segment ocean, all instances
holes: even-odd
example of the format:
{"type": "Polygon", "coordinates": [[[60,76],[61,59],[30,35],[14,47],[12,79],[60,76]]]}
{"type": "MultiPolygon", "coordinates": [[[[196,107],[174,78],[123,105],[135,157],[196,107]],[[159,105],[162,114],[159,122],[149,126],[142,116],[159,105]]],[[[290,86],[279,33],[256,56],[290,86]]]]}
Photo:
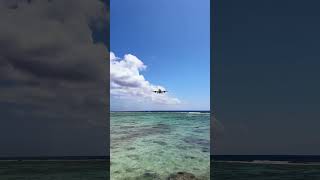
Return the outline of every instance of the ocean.
{"type": "Polygon", "coordinates": [[[168,179],[168,177],[189,176],[204,180],[210,178],[210,112],[111,112],[111,160],[110,175],[112,180],[147,180],[151,179],[160,180],[168,179]]]}
{"type": "MultiPolygon", "coordinates": [[[[60,158],[49,160],[34,158],[30,158],[22,160],[16,160],[0,159],[0,180],[109,180],[109,160],[91,160],[85,157],[78,158],[84,160],[65,160],[65,158],[59,157],[60,158]]],[[[296,164],[288,161],[272,161],[264,160],[255,162],[251,156],[237,156],[232,163],[231,158],[216,158],[216,156],[212,156],[211,165],[212,170],[210,176],[210,180],[320,180],[320,165],[316,162],[302,162],[301,160],[305,156],[295,156],[295,158],[301,159],[296,164]]],[[[319,156],[317,156],[311,159],[319,159],[319,156]]],[[[147,179],[153,180],[152,176],[147,179]]],[[[197,180],[191,178],[188,180],[197,180]]],[[[280,157],[283,159],[286,157],[280,157]]]]}
{"type": "Polygon", "coordinates": [[[0,180],[75,180],[98,180],[107,179],[111,176],[110,180],[163,180],[167,179],[174,180],[180,175],[186,176],[184,180],[206,180],[210,179],[217,180],[320,180],[320,156],[290,156],[280,155],[276,156],[264,155],[222,155],[210,156],[210,114],[207,112],[111,112],[111,157],[40,157],[18,158],[0,158],[0,180]]]}
{"type": "Polygon", "coordinates": [[[66,160],[63,158],[48,160],[40,159],[42,160],[29,158],[22,160],[0,160],[0,180],[105,180],[109,179],[109,170],[108,172],[109,165],[108,160],[90,160],[86,159],[80,160],[66,160]]]}
{"type": "Polygon", "coordinates": [[[242,155],[230,156],[212,156],[211,159],[211,179],[218,180],[320,180],[320,156],[305,156],[267,155],[242,155]]]}

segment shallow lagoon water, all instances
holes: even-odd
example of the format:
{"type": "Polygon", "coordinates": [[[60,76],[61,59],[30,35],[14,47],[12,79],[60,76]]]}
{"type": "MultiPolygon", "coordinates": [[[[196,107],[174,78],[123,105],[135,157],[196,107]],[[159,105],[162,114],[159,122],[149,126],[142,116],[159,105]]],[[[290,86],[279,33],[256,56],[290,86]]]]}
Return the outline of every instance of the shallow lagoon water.
{"type": "Polygon", "coordinates": [[[146,179],[167,179],[167,177],[178,172],[185,172],[194,174],[198,179],[209,179],[210,175],[210,142],[209,140],[210,134],[209,130],[210,126],[210,113],[176,112],[111,112],[111,170],[110,175],[112,180],[135,179],[143,180],[146,179]]]}

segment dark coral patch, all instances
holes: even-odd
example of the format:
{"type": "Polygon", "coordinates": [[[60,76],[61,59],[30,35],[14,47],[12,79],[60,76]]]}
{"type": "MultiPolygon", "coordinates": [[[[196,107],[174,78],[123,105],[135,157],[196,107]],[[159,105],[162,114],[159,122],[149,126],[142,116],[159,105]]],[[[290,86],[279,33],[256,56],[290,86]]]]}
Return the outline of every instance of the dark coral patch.
{"type": "Polygon", "coordinates": [[[174,174],[172,174],[166,179],[169,180],[198,180],[192,173],[184,172],[178,172],[174,174]]]}

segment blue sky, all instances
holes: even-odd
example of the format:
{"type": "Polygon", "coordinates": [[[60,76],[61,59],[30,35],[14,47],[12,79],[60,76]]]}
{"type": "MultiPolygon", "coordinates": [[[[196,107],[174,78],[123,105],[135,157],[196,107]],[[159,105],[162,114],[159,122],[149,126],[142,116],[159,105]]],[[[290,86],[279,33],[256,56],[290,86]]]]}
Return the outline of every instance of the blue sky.
{"type": "Polygon", "coordinates": [[[132,0],[111,0],[110,5],[111,13],[110,18],[110,38],[111,50],[117,57],[122,58],[126,54],[132,54],[142,61],[147,68],[141,72],[146,81],[156,85],[160,85],[169,91],[168,96],[179,99],[180,103],[175,105],[164,105],[158,106],[152,102],[148,103],[148,108],[141,105],[138,107],[135,102],[111,97],[111,110],[210,110],[210,47],[210,11],[209,0],[177,0],[173,1],[167,0],[156,1],[144,0],[130,1],[132,0]]]}

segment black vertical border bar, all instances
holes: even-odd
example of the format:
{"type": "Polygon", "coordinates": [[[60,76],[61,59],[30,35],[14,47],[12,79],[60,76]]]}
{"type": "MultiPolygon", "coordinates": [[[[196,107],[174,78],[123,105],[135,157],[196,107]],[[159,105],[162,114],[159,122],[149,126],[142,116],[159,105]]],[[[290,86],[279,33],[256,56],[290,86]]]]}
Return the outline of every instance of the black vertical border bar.
{"type": "Polygon", "coordinates": [[[110,172],[111,161],[110,160],[110,147],[111,143],[110,132],[111,132],[110,125],[110,62],[110,18],[110,0],[104,0],[106,4],[106,41],[107,49],[106,66],[107,70],[106,79],[106,113],[107,119],[106,117],[107,129],[107,142],[108,144],[106,145],[107,157],[107,170],[108,176],[107,174],[108,179],[111,179],[110,172]]]}
{"type": "Polygon", "coordinates": [[[209,44],[210,48],[210,178],[213,177],[213,156],[214,152],[213,147],[213,142],[214,138],[213,133],[213,122],[214,118],[213,117],[215,116],[213,108],[214,108],[214,94],[213,90],[214,86],[213,79],[214,81],[214,71],[213,73],[214,67],[214,53],[213,55],[214,49],[214,45],[213,47],[214,41],[214,4],[215,0],[210,0],[210,46],[209,44]]]}

